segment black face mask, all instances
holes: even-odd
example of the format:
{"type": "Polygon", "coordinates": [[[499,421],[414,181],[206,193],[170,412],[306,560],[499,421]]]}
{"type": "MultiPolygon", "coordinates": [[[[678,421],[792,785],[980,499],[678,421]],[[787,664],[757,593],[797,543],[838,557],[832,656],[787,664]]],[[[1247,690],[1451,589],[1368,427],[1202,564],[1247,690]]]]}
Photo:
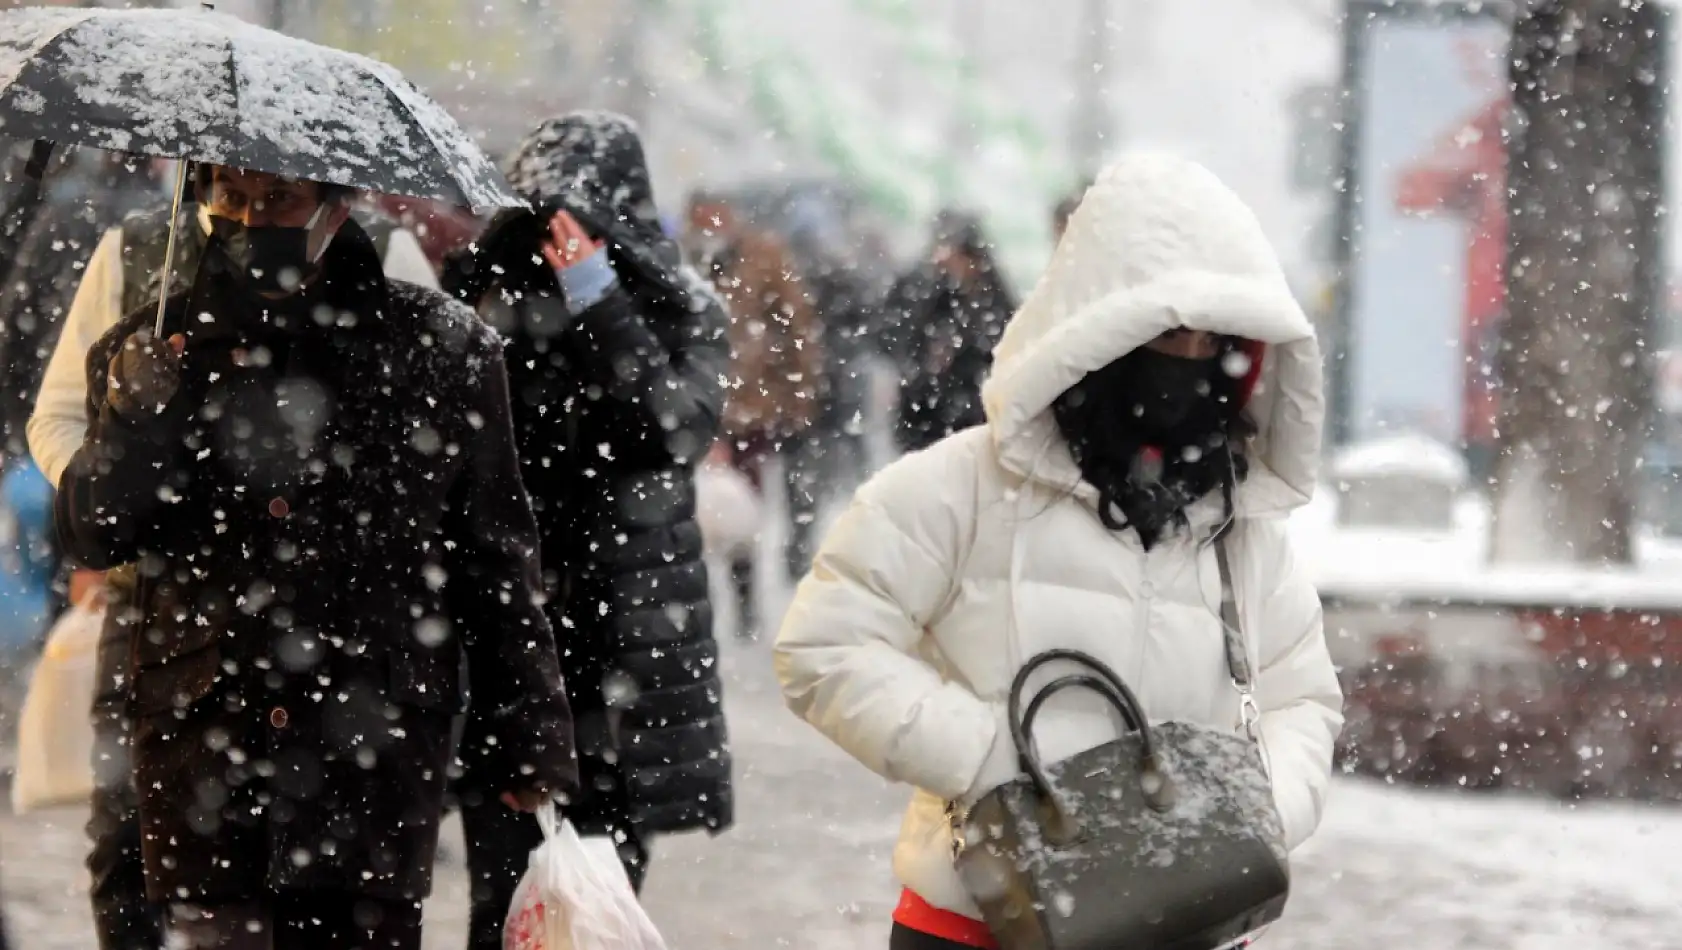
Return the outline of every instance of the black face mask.
{"type": "Polygon", "coordinates": [[[1220,362],[1214,359],[1190,359],[1167,355],[1145,348],[1140,348],[1088,376],[1084,387],[1088,397],[1110,411],[1118,425],[1133,431],[1147,444],[1174,445],[1216,427],[1225,411],[1214,378],[1220,362]]]}
{"type": "Polygon", "coordinates": [[[1186,507],[1215,488],[1243,477],[1247,466],[1234,452],[1229,440],[1243,435],[1238,403],[1239,383],[1223,371],[1221,358],[1199,360],[1179,358],[1140,348],[1092,373],[1053,402],[1053,415],[1084,478],[1100,491],[1099,518],[1112,530],[1134,527],[1147,550],[1174,524],[1184,522],[1186,507]]]}
{"type": "Polygon", "coordinates": [[[325,207],[305,227],[250,227],[228,218],[212,215],[210,219],[216,245],[235,279],[252,292],[271,295],[293,294],[318,269],[317,261],[309,256],[310,237],[325,207]]]}

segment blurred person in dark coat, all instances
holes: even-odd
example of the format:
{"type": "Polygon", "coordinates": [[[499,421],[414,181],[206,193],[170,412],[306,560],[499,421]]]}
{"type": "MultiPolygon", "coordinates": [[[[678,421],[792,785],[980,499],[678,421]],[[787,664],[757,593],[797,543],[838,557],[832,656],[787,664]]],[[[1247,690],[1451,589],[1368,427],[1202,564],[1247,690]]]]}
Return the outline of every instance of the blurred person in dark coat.
{"type": "Polygon", "coordinates": [[[980,386],[991,366],[993,349],[1018,304],[997,264],[981,224],[973,214],[946,210],[937,217],[928,258],[895,284],[883,305],[884,325],[880,340],[886,354],[897,363],[902,378],[894,441],[903,452],[923,449],[951,434],[984,422],[980,386]]]}
{"type": "Polygon", "coordinates": [[[868,464],[865,437],[871,385],[871,330],[877,322],[878,301],[872,298],[867,282],[861,277],[848,249],[835,240],[826,241],[811,230],[796,229],[789,240],[790,253],[800,272],[816,317],[822,326],[824,372],[811,444],[820,476],[820,489],[826,498],[849,494],[866,477],[868,464]]]}

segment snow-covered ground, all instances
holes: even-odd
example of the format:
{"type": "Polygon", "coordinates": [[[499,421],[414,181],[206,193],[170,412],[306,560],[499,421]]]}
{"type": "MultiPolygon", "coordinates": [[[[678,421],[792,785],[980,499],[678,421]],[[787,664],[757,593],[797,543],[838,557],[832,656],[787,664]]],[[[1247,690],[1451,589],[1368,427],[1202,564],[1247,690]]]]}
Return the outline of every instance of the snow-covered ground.
{"type": "MultiPolygon", "coordinates": [[[[1300,950],[1672,950],[1682,932],[1682,863],[1682,811],[1619,805],[1565,806],[1520,798],[1394,789],[1363,781],[1336,782],[1322,833],[1298,854],[1288,915],[1263,945],[1300,950]]],[[[740,947],[857,950],[883,946],[895,893],[887,862],[906,791],[888,786],[836,751],[781,709],[764,644],[728,644],[728,698],[738,760],[739,826],[721,837],[689,836],[664,840],[657,845],[646,903],[676,950],[740,947]]],[[[81,862],[80,812],[62,810],[35,816],[0,816],[0,885],[12,934],[26,950],[82,950],[92,944],[81,862]]],[[[439,892],[429,908],[428,950],[463,947],[465,894],[457,842],[439,873],[439,892]]]]}
{"type": "MultiPolygon", "coordinates": [[[[1682,944],[1682,899],[1682,809],[1601,803],[1573,807],[1524,797],[1394,788],[1363,780],[1336,781],[1323,828],[1295,857],[1292,903],[1263,946],[1309,950],[1669,950],[1682,944]]],[[[675,950],[740,947],[858,950],[885,946],[890,911],[897,897],[888,862],[907,793],[865,771],[784,710],[771,672],[768,645],[730,639],[730,610],[721,604],[727,700],[737,765],[738,825],[723,836],[688,835],[658,841],[645,902],[675,950]]],[[[81,810],[63,809],[30,816],[0,815],[0,891],[12,936],[26,950],[81,950],[93,944],[86,904],[81,810]]],[[[461,868],[462,846],[452,832],[428,914],[427,950],[456,950],[465,944],[466,887],[461,868]]],[[[777,618],[788,594],[783,585],[773,584],[764,615],[777,618]]]]}

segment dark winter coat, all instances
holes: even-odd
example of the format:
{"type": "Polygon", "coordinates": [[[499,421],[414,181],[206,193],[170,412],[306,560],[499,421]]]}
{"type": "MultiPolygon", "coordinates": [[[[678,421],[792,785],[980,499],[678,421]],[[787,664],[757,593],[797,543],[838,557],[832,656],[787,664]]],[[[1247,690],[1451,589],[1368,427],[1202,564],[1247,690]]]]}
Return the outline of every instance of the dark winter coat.
{"type": "Polygon", "coordinates": [[[125,337],[153,318],[145,307],[117,325],[88,355],[91,433],[61,482],[57,518],[65,550],[90,568],[138,564],[131,706],[148,890],[153,899],[246,900],[273,889],[324,888],[395,899],[425,896],[429,889],[445,780],[451,764],[450,719],[464,706],[462,667],[497,740],[461,750],[490,787],[571,786],[576,780],[569,716],[551,630],[539,604],[535,523],[519,478],[500,341],[470,313],[438,294],[383,278],[374,248],[360,228],[348,222],[329,249],[317,299],[282,330],[258,319],[249,303],[228,293],[211,248],[191,290],[172,299],[166,330],[187,334],[179,406],[204,407],[163,434],[137,428],[104,404],[107,364],[125,337]]]}
{"type": "Polygon", "coordinates": [[[522,469],[539,515],[543,561],[554,596],[551,616],[568,630],[563,662],[578,726],[584,789],[567,814],[587,826],[635,822],[644,831],[721,830],[733,822],[731,771],[701,534],[696,520],[695,467],[717,437],[728,356],[724,309],[659,229],[642,149],[627,119],[596,113],[568,116],[542,125],[510,160],[510,182],[542,211],[564,206],[592,234],[603,238],[620,288],[576,318],[568,313],[554,272],[532,262],[542,222],[522,240],[482,249],[495,257],[458,258],[446,269],[445,288],[461,290],[506,338],[522,469]],[[495,264],[502,271],[492,286],[477,283],[495,264]]]}
{"type": "Polygon", "coordinates": [[[999,271],[985,260],[971,281],[960,283],[931,265],[916,269],[896,283],[883,306],[887,323],[881,336],[886,353],[899,365],[901,376],[899,415],[895,428],[896,443],[907,452],[927,447],[948,435],[985,422],[980,388],[992,365],[992,351],[1017,303],[999,271]]]}
{"type": "Polygon", "coordinates": [[[0,432],[6,457],[27,456],[26,427],[46,364],[82,279],[84,266],[106,231],[120,224],[126,214],[158,201],[155,183],[144,174],[101,162],[97,166],[84,159],[48,181],[42,205],[21,239],[11,271],[0,285],[0,432]]]}
{"type": "Polygon", "coordinates": [[[820,412],[820,423],[832,434],[857,431],[870,400],[868,356],[872,346],[868,337],[876,318],[876,311],[862,280],[855,277],[840,263],[814,255],[801,255],[803,281],[822,329],[823,383],[820,412]]]}

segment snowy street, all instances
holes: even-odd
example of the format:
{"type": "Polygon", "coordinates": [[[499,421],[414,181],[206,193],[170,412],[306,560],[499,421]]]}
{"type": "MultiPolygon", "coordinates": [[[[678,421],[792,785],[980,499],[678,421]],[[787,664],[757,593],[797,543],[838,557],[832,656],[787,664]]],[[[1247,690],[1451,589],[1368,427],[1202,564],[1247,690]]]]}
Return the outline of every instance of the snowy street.
{"type": "MultiPolygon", "coordinates": [[[[1364,780],[1337,783],[1322,833],[1300,853],[1287,917],[1264,945],[1297,950],[1454,950],[1670,950],[1682,928],[1682,862],[1682,814],[1665,809],[1597,804],[1572,810],[1540,801],[1383,788],[1364,780]]],[[[733,947],[856,950],[885,946],[888,916],[896,896],[889,872],[889,854],[906,792],[884,784],[826,744],[782,708],[770,670],[767,646],[726,643],[739,798],[737,827],[722,838],[691,836],[663,840],[656,850],[647,901],[674,950],[733,947]]],[[[81,813],[75,809],[0,820],[0,882],[12,935],[27,950],[86,948],[93,940],[83,892],[81,813]]],[[[429,911],[428,950],[454,950],[464,944],[465,905],[459,842],[454,842],[429,911]]]]}

